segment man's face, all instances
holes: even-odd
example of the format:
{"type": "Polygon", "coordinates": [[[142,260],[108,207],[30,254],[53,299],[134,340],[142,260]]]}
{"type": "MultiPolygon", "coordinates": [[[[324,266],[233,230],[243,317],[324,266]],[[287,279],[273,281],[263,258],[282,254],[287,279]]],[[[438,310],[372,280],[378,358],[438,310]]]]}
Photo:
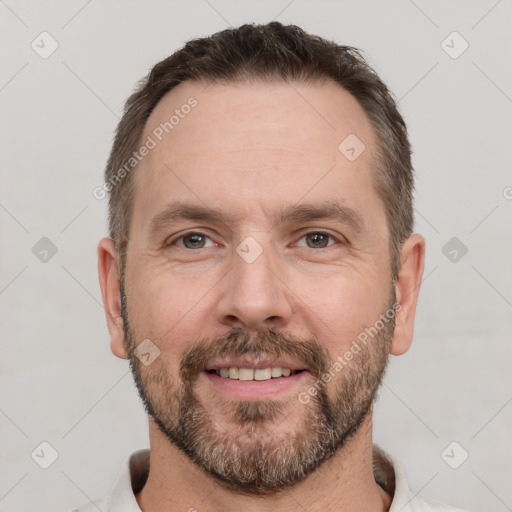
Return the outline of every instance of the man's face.
{"type": "Polygon", "coordinates": [[[135,193],[125,274],[123,316],[128,351],[136,381],[147,408],[163,434],[195,462],[230,487],[254,493],[271,492],[301,480],[351,438],[368,413],[386,364],[394,322],[375,323],[394,305],[394,290],[391,283],[387,228],[384,206],[372,187],[371,165],[375,158],[375,137],[367,118],[355,99],[336,85],[271,84],[203,85],[186,82],[166,95],[149,117],[143,139],[150,135],[158,143],[135,170],[135,193]],[[160,142],[152,133],[192,96],[199,102],[160,142]],[[134,355],[134,349],[146,338],[159,348],[161,354],[148,366],[134,355]],[[337,147],[350,135],[355,136],[367,147],[354,161],[350,149],[337,147]],[[376,325],[378,333],[361,343],[361,332],[376,325]],[[222,215],[205,217],[208,210],[222,215]]]}

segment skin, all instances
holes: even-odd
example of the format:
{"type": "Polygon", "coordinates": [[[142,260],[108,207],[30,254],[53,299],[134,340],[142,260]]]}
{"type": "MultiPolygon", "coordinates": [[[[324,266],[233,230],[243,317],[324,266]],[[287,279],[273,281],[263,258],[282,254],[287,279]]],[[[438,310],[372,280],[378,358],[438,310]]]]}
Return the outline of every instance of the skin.
{"type": "MultiPolygon", "coordinates": [[[[155,339],[169,373],[177,376],[180,357],[196,339],[217,337],[236,327],[252,332],[271,327],[299,337],[315,336],[333,359],[346,352],[364,325],[372,325],[386,306],[391,287],[388,230],[383,203],[373,189],[370,169],[374,156],[375,136],[367,117],[355,99],[334,83],[311,85],[293,83],[208,85],[186,82],[165,95],[148,119],[143,140],[193,95],[199,105],[140,162],[134,175],[136,188],[127,257],[125,289],[128,300],[130,322],[140,339],[155,339]],[[305,202],[319,204],[326,200],[340,200],[359,214],[363,223],[360,232],[337,220],[320,220],[274,225],[268,216],[284,206],[305,202]],[[238,217],[229,223],[187,221],[165,226],[158,234],[150,235],[150,220],[173,199],[196,205],[217,207],[238,217]],[[165,241],[191,230],[207,234],[207,248],[187,249],[182,244],[165,247],[165,241]],[[352,163],[337,148],[350,133],[363,141],[367,149],[352,163]],[[248,235],[256,239],[264,252],[252,263],[247,263],[235,251],[248,235]],[[308,247],[304,235],[312,231],[334,235],[326,248],[308,247]]],[[[278,495],[246,496],[221,487],[167,440],[150,418],[151,471],[146,486],[136,497],[143,512],[197,509],[201,511],[296,510],[298,501],[308,510],[387,511],[392,498],[375,483],[372,471],[372,427],[370,414],[351,441],[303,481],[278,495]]],[[[399,356],[409,348],[413,336],[414,318],[424,264],[425,240],[415,233],[403,245],[400,271],[395,285],[396,301],[402,306],[396,317],[390,353],[399,356]]],[[[99,244],[99,274],[113,353],[120,358],[127,358],[121,313],[119,273],[116,264],[117,255],[112,240],[105,238],[99,244]]],[[[285,435],[293,430],[293,419],[304,413],[303,405],[297,400],[290,400],[288,417],[275,425],[275,435],[285,435]]],[[[227,432],[236,430],[227,413],[210,406],[209,414],[227,432]]],[[[198,393],[207,406],[218,391],[205,379],[198,381],[198,393]]],[[[296,397],[315,381],[306,378],[284,397],[296,397]]],[[[334,381],[325,385],[332,398],[334,381]]]]}

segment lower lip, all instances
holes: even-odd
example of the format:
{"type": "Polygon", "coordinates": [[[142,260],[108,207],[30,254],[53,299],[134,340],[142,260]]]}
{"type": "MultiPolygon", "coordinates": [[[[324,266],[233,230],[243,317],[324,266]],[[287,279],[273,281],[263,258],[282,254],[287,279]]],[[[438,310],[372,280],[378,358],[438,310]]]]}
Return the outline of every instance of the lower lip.
{"type": "Polygon", "coordinates": [[[215,389],[223,393],[237,398],[246,399],[258,399],[280,395],[294,388],[307,377],[309,372],[303,371],[287,377],[272,378],[264,381],[246,381],[227,378],[203,371],[201,376],[207,379],[213,385],[215,389]]]}

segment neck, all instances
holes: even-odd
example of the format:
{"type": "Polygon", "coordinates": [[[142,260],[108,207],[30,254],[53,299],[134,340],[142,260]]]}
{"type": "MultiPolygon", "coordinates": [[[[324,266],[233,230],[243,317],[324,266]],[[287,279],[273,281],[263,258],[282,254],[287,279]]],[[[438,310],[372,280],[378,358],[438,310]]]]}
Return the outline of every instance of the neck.
{"type": "Polygon", "coordinates": [[[196,510],[202,512],[236,512],[240,510],[261,511],[285,511],[296,510],[299,502],[303,509],[313,512],[320,511],[324,512],[333,511],[355,512],[362,510],[374,512],[383,512],[388,510],[392,499],[375,481],[372,468],[372,434],[371,413],[346,445],[305,479],[294,486],[272,495],[254,496],[240,494],[221,486],[216,480],[198,467],[185,455],[166,439],[150,418],[150,444],[151,462],[149,475],[145,487],[135,496],[143,512],[170,512],[174,510],[196,510]]]}

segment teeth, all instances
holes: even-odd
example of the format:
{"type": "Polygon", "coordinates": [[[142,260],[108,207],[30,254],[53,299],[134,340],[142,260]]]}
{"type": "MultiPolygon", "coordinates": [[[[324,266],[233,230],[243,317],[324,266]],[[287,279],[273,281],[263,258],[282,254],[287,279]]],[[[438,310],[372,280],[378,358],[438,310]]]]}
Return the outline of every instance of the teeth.
{"type": "Polygon", "coordinates": [[[271,370],[271,377],[277,378],[282,376],[282,368],[280,367],[273,367],[271,370]]]}
{"type": "Polygon", "coordinates": [[[231,367],[229,368],[224,368],[216,369],[215,372],[218,376],[238,380],[248,381],[253,380],[260,381],[269,380],[272,378],[287,377],[292,374],[292,370],[288,368],[275,367],[261,368],[257,369],[245,368],[231,367]]]}
{"type": "Polygon", "coordinates": [[[239,379],[242,380],[246,381],[250,380],[254,380],[254,371],[253,369],[243,368],[239,368],[239,379]]]}
{"type": "Polygon", "coordinates": [[[264,380],[268,380],[271,379],[271,368],[266,368],[264,369],[256,369],[254,372],[254,380],[260,381],[264,380]]]}

